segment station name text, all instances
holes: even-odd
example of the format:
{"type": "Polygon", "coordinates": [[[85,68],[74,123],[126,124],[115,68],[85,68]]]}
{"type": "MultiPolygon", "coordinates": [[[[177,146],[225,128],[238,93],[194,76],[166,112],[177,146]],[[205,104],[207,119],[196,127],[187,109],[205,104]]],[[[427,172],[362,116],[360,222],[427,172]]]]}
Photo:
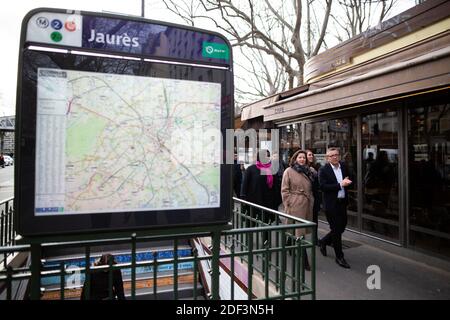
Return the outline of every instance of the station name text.
{"type": "Polygon", "coordinates": [[[139,42],[139,38],[137,37],[131,37],[127,35],[127,33],[121,34],[123,35],[107,34],[99,32],[98,31],[97,33],[95,29],[92,29],[91,32],[90,37],[87,42],[93,42],[98,43],[115,45],[129,47],[137,47],[140,45],[139,42]]]}

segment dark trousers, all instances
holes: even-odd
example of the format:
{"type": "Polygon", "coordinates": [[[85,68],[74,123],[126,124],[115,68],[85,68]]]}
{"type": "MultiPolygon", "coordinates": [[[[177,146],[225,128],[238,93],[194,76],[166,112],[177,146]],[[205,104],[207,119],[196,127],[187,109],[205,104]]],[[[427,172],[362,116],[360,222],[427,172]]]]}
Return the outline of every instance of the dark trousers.
{"type": "Polygon", "coordinates": [[[313,210],[313,222],[316,223],[315,229],[316,233],[316,244],[317,246],[319,241],[318,226],[318,220],[319,210],[313,210]]]}
{"type": "Polygon", "coordinates": [[[333,211],[326,211],[326,217],[328,222],[330,226],[330,232],[320,240],[324,245],[333,245],[335,253],[336,258],[340,259],[344,257],[342,249],[342,234],[345,230],[347,223],[347,218],[346,205],[344,202],[338,201],[333,211]]]}

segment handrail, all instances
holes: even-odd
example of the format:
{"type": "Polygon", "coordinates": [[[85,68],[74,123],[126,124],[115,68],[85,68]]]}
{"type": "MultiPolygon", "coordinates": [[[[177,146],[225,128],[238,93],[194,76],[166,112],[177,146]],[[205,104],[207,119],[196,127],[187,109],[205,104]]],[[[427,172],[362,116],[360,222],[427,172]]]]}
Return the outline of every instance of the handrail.
{"type": "MultiPolygon", "coordinates": [[[[55,241],[42,243],[34,242],[30,244],[0,246],[0,255],[14,257],[26,253],[32,261],[31,265],[7,265],[5,260],[0,269],[0,299],[12,299],[12,283],[19,281],[30,281],[30,299],[67,299],[80,298],[79,293],[84,281],[89,291],[91,275],[102,270],[120,270],[126,274],[127,290],[131,290],[131,300],[142,293],[135,293],[142,288],[147,288],[146,294],[155,299],[160,289],[160,274],[169,275],[175,300],[179,295],[181,277],[185,277],[183,281],[193,281],[193,298],[197,299],[199,292],[197,281],[207,276],[211,277],[210,286],[203,282],[203,288],[211,299],[227,299],[219,287],[232,285],[231,300],[239,296],[235,289],[235,282],[249,285],[241,290],[248,299],[300,299],[307,294],[315,300],[315,223],[251,203],[241,199],[233,198],[235,205],[233,210],[234,218],[232,223],[233,229],[227,230],[214,229],[210,232],[202,231],[192,232],[192,228],[176,228],[173,234],[147,235],[142,232],[140,237],[133,233],[128,237],[73,241],[55,241]],[[98,255],[91,248],[106,246],[117,247],[128,243],[130,249],[120,248],[120,254],[126,255],[126,260],[114,265],[92,266],[92,259],[98,255]],[[175,249],[186,248],[180,240],[207,239],[205,246],[210,246],[208,252],[199,253],[194,247],[191,255],[180,257],[180,251],[175,249]],[[152,246],[153,241],[170,240],[174,249],[166,248],[171,255],[158,257],[152,246]],[[80,248],[75,256],[56,258],[49,261],[45,259],[48,251],[80,248]],[[312,242],[295,236],[295,229],[311,230],[313,234],[312,242]],[[311,272],[307,278],[302,258],[306,251],[310,251],[311,272]],[[269,214],[289,220],[290,224],[282,224],[278,221],[268,221],[262,218],[265,214],[269,214]],[[247,272],[244,280],[238,277],[237,268],[246,268],[247,272]],[[41,290],[43,278],[53,285],[45,291],[41,290]],[[211,273],[202,271],[203,262],[208,262],[211,273]],[[148,247],[136,249],[136,243],[148,243],[148,247]],[[69,283],[76,273],[78,284],[69,283]],[[224,274],[229,274],[229,280],[224,282],[222,278],[224,274]],[[143,255],[137,260],[138,254],[148,251],[149,256],[143,255]],[[74,261],[79,261],[73,266],[69,266],[74,261]],[[287,239],[293,239],[293,243],[288,243],[287,239]],[[2,288],[7,294],[1,294],[2,288]],[[54,288],[57,283],[60,289],[54,288]],[[152,286],[152,293],[148,290],[152,286]]],[[[159,246],[157,250],[165,250],[159,246]]]]}
{"type": "Polygon", "coordinates": [[[302,223],[308,226],[311,226],[316,225],[313,222],[300,218],[278,211],[259,205],[244,200],[239,198],[233,197],[233,200],[239,203],[245,204],[255,208],[263,210],[283,217],[286,218],[294,220],[292,221],[297,221],[302,223]]]}

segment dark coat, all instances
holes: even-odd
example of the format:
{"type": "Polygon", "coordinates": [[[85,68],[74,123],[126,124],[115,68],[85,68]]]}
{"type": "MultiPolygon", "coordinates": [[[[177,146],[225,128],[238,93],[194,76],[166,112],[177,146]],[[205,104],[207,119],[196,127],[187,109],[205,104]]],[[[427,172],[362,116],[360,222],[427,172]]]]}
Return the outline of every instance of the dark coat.
{"type": "Polygon", "coordinates": [[[241,164],[239,163],[235,160],[234,162],[233,169],[233,189],[237,197],[241,196],[240,195],[241,188],[242,182],[242,177],[241,164]]]}
{"type": "Polygon", "coordinates": [[[252,165],[247,168],[244,174],[241,191],[241,199],[263,206],[271,209],[278,210],[278,207],[281,203],[281,197],[280,182],[277,174],[273,175],[273,185],[271,189],[266,185],[267,175],[261,175],[259,170],[256,165],[252,165]]]}
{"type": "MultiPolygon", "coordinates": [[[[90,290],[90,300],[104,300],[108,299],[109,295],[109,271],[103,271],[92,272],[90,275],[91,279],[90,290]]],[[[122,276],[121,271],[116,269],[117,270],[113,270],[113,299],[125,300],[123,284],[122,276]]],[[[86,281],[82,290],[81,296],[81,300],[85,300],[86,281]]]]}
{"type": "MultiPolygon", "coordinates": [[[[319,180],[320,188],[323,192],[323,200],[324,210],[331,213],[336,206],[338,192],[341,187],[337,180],[332,167],[331,168],[331,164],[328,163],[319,169],[319,180]]],[[[349,172],[344,162],[340,162],[342,174],[343,178],[348,177],[352,180],[354,178],[349,176],[349,172]]],[[[348,204],[348,187],[345,187],[345,203],[348,204]]]]}

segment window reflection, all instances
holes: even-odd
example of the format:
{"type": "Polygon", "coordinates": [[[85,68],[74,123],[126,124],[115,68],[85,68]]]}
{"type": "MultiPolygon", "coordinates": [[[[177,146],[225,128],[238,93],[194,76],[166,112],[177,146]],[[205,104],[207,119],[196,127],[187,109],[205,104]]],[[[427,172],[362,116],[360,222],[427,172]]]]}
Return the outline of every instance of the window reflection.
{"type": "Polygon", "coordinates": [[[389,111],[384,112],[362,116],[361,134],[362,132],[363,188],[363,205],[362,226],[363,230],[381,237],[395,240],[399,240],[398,179],[398,127],[397,112],[389,111]]]}
{"type": "MultiPolygon", "coordinates": [[[[356,117],[342,118],[325,121],[310,123],[305,124],[305,149],[309,149],[315,154],[316,160],[321,166],[326,164],[326,150],[330,147],[339,147],[341,154],[341,161],[344,161],[348,167],[351,178],[354,182],[349,190],[348,222],[348,226],[354,229],[358,229],[358,225],[357,178],[357,171],[356,156],[357,144],[356,117]]],[[[321,212],[321,219],[325,220],[324,212],[321,212]]]]}
{"type": "Polygon", "coordinates": [[[281,159],[285,167],[288,167],[289,159],[297,150],[301,148],[301,127],[300,123],[295,123],[297,124],[292,124],[281,128],[280,152],[281,159]]]}
{"type": "Polygon", "coordinates": [[[440,104],[413,108],[408,111],[409,130],[408,134],[409,184],[409,190],[410,244],[414,246],[437,252],[445,255],[450,256],[450,153],[449,149],[450,121],[450,104],[440,104]]]}

